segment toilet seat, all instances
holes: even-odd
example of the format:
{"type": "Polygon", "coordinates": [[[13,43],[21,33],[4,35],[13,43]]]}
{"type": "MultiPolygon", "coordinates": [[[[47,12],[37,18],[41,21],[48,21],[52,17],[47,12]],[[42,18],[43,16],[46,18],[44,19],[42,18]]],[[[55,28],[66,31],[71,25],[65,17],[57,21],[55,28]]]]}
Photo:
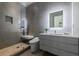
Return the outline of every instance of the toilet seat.
{"type": "Polygon", "coordinates": [[[29,41],[29,43],[35,43],[39,42],[39,37],[35,37],[35,38],[29,41]]]}

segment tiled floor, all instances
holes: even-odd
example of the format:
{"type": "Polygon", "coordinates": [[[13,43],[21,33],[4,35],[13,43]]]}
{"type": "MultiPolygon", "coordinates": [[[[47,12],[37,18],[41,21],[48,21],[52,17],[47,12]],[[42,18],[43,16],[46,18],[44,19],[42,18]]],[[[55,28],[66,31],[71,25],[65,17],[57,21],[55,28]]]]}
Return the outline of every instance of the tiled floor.
{"type": "Polygon", "coordinates": [[[30,49],[27,50],[22,53],[18,55],[21,56],[56,56],[56,55],[48,53],[48,52],[41,51],[41,50],[34,53],[32,53],[30,49]]]}
{"type": "Polygon", "coordinates": [[[30,49],[28,49],[28,50],[23,52],[23,53],[20,54],[20,56],[42,56],[43,54],[43,52],[39,51],[35,53],[32,53],[30,49]]]}

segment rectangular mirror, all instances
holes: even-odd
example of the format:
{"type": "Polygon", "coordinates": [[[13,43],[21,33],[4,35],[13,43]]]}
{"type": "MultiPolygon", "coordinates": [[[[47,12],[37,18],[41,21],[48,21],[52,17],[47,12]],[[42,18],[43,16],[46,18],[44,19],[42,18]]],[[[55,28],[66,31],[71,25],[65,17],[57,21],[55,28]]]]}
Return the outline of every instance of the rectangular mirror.
{"type": "Polygon", "coordinates": [[[50,13],[49,18],[50,16],[50,22],[49,25],[50,23],[50,28],[62,28],[63,26],[63,11],[56,11],[58,12],[50,13]]]}

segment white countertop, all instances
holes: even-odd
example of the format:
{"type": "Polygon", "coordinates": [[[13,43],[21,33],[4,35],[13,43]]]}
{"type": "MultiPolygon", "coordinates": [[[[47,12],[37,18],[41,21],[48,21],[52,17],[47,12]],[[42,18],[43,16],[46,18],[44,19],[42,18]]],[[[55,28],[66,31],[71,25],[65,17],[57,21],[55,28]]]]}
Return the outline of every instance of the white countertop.
{"type": "Polygon", "coordinates": [[[51,33],[53,34],[49,33],[40,33],[40,35],[48,35],[57,36],[68,37],[75,38],[79,38],[79,36],[78,35],[74,35],[64,34],[55,34],[51,33]]]}

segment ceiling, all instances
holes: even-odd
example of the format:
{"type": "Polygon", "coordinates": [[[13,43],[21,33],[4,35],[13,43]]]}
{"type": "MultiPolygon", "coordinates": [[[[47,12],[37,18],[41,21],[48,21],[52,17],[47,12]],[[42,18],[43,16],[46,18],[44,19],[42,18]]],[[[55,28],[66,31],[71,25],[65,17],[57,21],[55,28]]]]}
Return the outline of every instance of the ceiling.
{"type": "Polygon", "coordinates": [[[35,2],[19,2],[25,7],[26,7],[31,4],[35,2]]]}

